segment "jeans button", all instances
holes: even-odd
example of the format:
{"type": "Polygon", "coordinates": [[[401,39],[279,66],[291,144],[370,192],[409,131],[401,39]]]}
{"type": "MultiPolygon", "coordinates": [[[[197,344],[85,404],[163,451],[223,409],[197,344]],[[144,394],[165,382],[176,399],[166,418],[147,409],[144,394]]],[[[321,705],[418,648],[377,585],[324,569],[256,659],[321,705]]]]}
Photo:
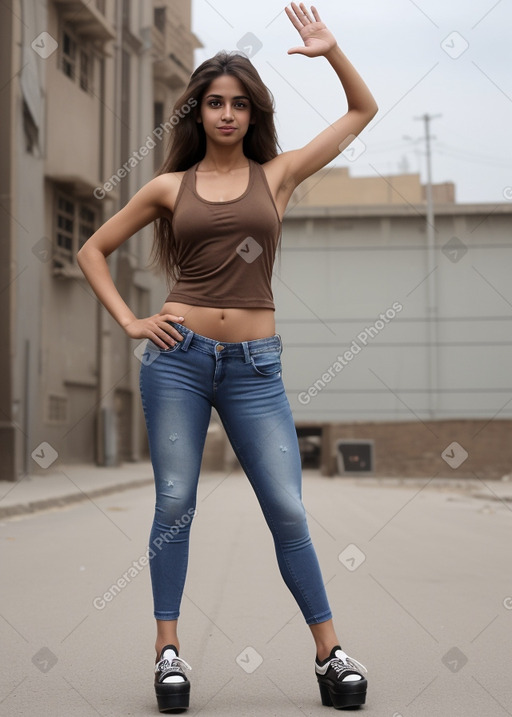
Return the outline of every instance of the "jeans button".
{"type": "Polygon", "coordinates": [[[217,345],[216,347],[216,351],[219,352],[223,350],[224,348],[224,346],[222,345],[217,345]]]}

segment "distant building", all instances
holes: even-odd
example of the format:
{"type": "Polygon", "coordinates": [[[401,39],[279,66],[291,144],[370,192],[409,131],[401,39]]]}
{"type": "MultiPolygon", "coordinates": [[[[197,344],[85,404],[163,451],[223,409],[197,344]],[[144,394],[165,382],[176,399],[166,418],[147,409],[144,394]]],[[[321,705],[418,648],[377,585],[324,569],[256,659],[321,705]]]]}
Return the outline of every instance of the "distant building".
{"type": "MultiPolygon", "coordinates": [[[[276,264],[273,283],[276,308],[276,329],[283,339],[283,380],[297,427],[308,444],[322,446],[321,463],[323,474],[332,475],[337,468],[337,440],[375,442],[375,471],[382,475],[498,478],[512,472],[512,410],[510,368],[512,361],[512,329],[510,275],[512,248],[512,204],[440,204],[435,207],[435,247],[428,248],[425,203],[381,204],[342,206],[296,206],[285,212],[281,258],[276,264]]],[[[316,185],[319,198],[324,187],[324,180],[316,185]]]]}
{"type": "MultiPolygon", "coordinates": [[[[401,174],[382,176],[350,176],[349,167],[335,167],[331,166],[323,169],[307,179],[294,191],[289,206],[312,206],[383,205],[421,204],[426,200],[425,187],[421,182],[419,174],[401,174]]],[[[455,186],[451,181],[433,185],[433,201],[437,204],[453,204],[455,200],[455,186]]]]}
{"type": "MultiPolygon", "coordinates": [[[[147,451],[138,384],[139,361],[133,352],[137,342],[130,340],[97,300],[76,263],[76,252],[92,233],[153,176],[162,159],[168,132],[157,131],[169,118],[171,108],[188,83],[194,64],[194,49],[201,46],[191,31],[191,0],[139,2],[129,0],[9,1],[0,4],[1,173],[0,254],[0,445],[1,478],[14,479],[27,472],[44,470],[57,455],[61,461],[96,462],[107,465],[123,460],[136,460],[147,451]]],[[[164,280],[144,271],[152,242],[151,225],[127,241],[108,261],[116,286],[137,316],[158,312],[167,293],[164,280]]]]}

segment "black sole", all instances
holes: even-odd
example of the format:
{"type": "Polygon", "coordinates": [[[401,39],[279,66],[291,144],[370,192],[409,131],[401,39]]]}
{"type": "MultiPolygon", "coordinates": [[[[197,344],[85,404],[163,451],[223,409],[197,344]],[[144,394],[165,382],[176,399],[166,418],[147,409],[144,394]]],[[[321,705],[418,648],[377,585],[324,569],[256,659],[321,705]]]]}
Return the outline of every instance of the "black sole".
{"type": "Polygon", "coordinates": [[[318,677],[318,681],[321,697],[322,705],[327,706],[331,706],[336,709],[355,708],[365,704],[367,688],[367,682],[364,678],[356,682],[347,683],[337,686],[335,690],[330,683],[324,682],[318,677]],[[343,687],[342,691],[339,687],[343,687]]]}
{"type": "Polygon", "coordinates": [[[183,683],[183,688],[180,684],[179,692],[174,685],[155,685],[155,689],[158,707],[161,713],[178,713],[186,711],[189,707],[190,693],[190,683],[183,683]]]}

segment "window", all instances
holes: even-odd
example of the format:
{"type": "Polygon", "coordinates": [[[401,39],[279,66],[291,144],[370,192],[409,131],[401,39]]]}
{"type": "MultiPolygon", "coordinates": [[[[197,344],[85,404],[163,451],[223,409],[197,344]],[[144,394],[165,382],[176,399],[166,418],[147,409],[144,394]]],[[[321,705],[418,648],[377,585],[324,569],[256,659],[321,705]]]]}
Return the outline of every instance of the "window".
{"type": "Polygon", "coordinates": [[[89,87],[90,77],[90,62],[89,55],[84,50],[80,50],[80,85],[81,89],[87,92],[91,88],[89,87]]]}
{"type": "Polygon", "coordinates": [[[78,233],[78,250],[82,248],[83,245],[94,232],[96,227],[96,213],[87,206],[81,205],[80,208],[79,235],[78,233]]]}
{"type": "Polygon", "coordinates": [[[93,66],[93,58],[89,46],[83,42],[79,42],[69,27],[65,27],[62,31],[61,52],[61,61],[60,66],[63,73],[73,81],[78,83],[81,89],[86,92],[92,92],[93,66]]]}
{"type": "Polygon", "coordinates": [[[63,424],[67,422],[68,418],[68,400],[67,396],[53,394],[47,395],[46,412],[46,422],[53,424],[63,424]]]}
{"type": "Polygon", "coordinates": [[[166,7],[160,7],[158,8],[154,8],[154,25],[162,34],[165,30],[166,12],[166,7]]]}
{"type": "Polygon", "coordinates": [[[61,266],[65,263],[75,263],[75,258],[78,251],[97,228],[98,222],[97,210],[91,205],[83,203],[72,196],[58,191],[56,197],[55,237],[56,245],[55,259],[56,265],[61,266]]]}
{"type": "Polygon", "coordinates": [[[131,0],[122,0],[122,25],[129,30],[131,22],[131,0]]]}
{"type": "Polygon", "coordinates": [[[68,30],[63,30],[62,39],[62,70],[66,76],[67,76],[74,81],[75,75],[76,51],[76,42],[68,30]]]}
{"type": "Polygon", "coordinates": [[[34,151],[38,144],[39,138],[39,132],[31,113],[25,100],[23,100],[23,124],[25,143],[25,149],[27,153],[34,154],[34,151]]]}
{"type": "Polygon", "coordinates": [[[74,219],[75,208],[74,203],[63,196],[59,194],[57,204],[57,248],[67,253],[71,253],[73,249],[74,219]]]}

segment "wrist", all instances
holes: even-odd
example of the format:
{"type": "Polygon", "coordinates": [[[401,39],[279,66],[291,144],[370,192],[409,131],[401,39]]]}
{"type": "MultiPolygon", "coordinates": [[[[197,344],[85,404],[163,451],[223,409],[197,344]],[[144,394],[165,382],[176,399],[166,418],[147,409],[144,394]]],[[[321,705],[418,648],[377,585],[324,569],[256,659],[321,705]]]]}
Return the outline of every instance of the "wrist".
{"type": "Polygon", "coordinates": [[[324,56],[329,61],[335,60],[335,59],[341,57],[339,56],[343,56],[341,49],[337,43],[333,46],[333,47],[326,52],[324,56]]]}
{"type": "Polygon", "coordinates": [[[131,317],[129,316],[124,317],[119,320],[119,323],[124,330],[129,324],[130,324],[137,319],[136,318],[132,313],[131,317]]]}

